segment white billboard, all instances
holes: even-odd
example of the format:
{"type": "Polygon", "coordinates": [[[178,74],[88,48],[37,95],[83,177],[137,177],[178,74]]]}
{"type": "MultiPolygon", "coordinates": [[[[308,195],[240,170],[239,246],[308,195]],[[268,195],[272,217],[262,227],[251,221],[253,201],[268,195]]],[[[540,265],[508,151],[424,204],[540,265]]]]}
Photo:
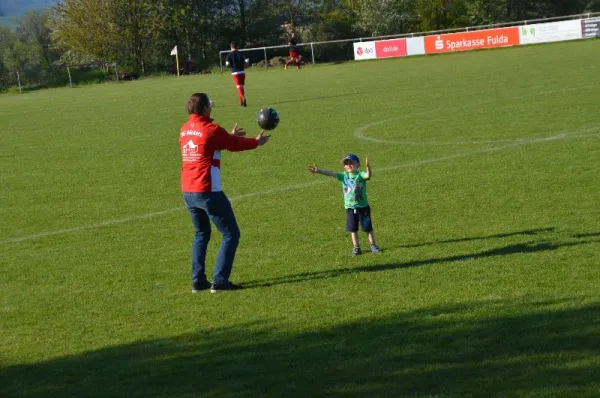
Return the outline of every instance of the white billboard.
{"type": "Polygon", "coordinates": [[[581,19],[574,20],[519,26],[520,44],[529,44],[553,42],[580,39],[582,38],[581,19]]]}
{"type": "Polygon", "coordinates": [[[407,45],[407,54],[408,56],[413,55],[421,55],[425,54],[425,52],[424,37],[417,37],[415,38],[408,38],[406,39],[407,45]]]}
{"type": "Polygon", "coordinates": [[[376,59],[375,42],[371,41],[371,42],[353,42],[354,48],[354,60],[376,59]]]}

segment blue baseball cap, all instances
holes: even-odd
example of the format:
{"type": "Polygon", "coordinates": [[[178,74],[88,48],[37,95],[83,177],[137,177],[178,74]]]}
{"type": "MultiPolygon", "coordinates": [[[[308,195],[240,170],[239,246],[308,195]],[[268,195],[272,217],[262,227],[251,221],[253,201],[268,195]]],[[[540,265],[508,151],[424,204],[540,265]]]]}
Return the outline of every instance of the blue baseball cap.
{"type": "Polygon", "coordinates": [[[350,153],[343,158],[341,162],[343,163],[348,160],[355,162],[359,164],[360,164],[360,160],[358,156],[353,153],[350,153]]]}

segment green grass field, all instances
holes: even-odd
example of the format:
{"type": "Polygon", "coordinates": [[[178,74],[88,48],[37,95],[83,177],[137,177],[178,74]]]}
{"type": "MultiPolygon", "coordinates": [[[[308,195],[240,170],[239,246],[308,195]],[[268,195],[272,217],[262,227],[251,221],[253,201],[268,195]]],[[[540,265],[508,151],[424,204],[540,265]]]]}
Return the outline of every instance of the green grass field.
{"type": "MultiPolygon", "coordinates": [[[[598,397],[600,386],[600,40],[447,55],[307,67],[302,70],[248,70],[247,82],[248,108],[239,108],[230,75],[170,77],[5,95],[0,96],[1,193],[0,256],[0,396],[53,397],[97,396],[154,397],[281,396],[422,397],[477,396],[598,397]],[[216,103],[212,116],[229,130],[236,121],[252,135],[259,133],[254,117],[261,106],[273,106],[281,113],[281,122],[268,145],[255,151],[223,154],[224,190],[232,200],[243,235],[231,279],[246,286],[246,290],[218,295],[190,293],[190,253],[193,230],[180,195],[178,129],[186,119],[185,102],[193,92],[207,92],[216,103]],[[340,160],[348,151],[369,157],[374,171],[368,189],[377,241],[385,252],[352,257],[340,186],[334,179],[309,174],[305,167],[314,161],[324,169],[341,170],[340,160]]],[[[209,274],[221,239],[215,230],[208,254],[209,274]]]]}

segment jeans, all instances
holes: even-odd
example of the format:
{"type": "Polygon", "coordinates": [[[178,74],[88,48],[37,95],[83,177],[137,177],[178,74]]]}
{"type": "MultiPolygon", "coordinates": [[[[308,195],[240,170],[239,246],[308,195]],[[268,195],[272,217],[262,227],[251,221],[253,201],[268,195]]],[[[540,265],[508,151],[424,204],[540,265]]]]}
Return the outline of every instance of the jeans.
{"type": "Polygon", "coordinates": [[[211,236],[211,220],[222,235],[222,240],[213,273],[213,284],[228,284],[240,236],[240,231],[230,202],[223,192],[189,193],[183,192],[183,199],[191,217],[195,232],[192,248],[192,282],[196,283],[206,280],[205,263],[207,246],[211,236]]]}

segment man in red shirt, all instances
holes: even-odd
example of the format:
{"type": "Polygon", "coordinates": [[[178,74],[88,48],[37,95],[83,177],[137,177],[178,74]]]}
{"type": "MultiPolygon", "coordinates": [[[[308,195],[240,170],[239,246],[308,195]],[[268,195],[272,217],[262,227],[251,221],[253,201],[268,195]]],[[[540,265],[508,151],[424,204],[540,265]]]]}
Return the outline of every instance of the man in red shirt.
{"type": "Polygon", "coordinates": [[[190,214],[195,231],[195,236],[192,247],[192,293],[210,288],[213,294],[229,290],[240,290],[241,286],[233,284],[229,279],[240,237],[240,231],[230,202],[222,190],[220,175],[221,157],[221,150],[240,151],[255,149],[265,144],[271,138],[262,131],[254,138],[244,138],[245,132],[236,124],[230,134],[218,125],[213,123],[209,98],[205,93],[196,93],[191,96],[187,104],[189,119],[181,128],[179,140],[182,158],[181,183],[184,202],[190,214]],[[211,222],[212,221],[223,237],[214,270],[212,285],[207,279],[205,272],[205,264],[206,252],[211,233],[211,222]]]}

